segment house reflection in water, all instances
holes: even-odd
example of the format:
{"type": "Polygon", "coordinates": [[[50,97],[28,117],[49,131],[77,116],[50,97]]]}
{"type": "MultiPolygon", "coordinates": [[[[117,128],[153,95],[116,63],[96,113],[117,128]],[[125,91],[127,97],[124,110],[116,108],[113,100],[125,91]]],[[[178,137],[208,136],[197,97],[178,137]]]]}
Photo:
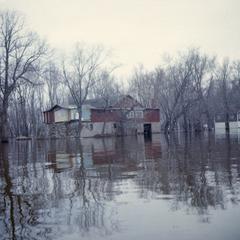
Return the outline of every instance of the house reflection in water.
{"type": "MultiPolygon", "coordinates": [[[[65,171],[65,170],[81,166],[81,157],[80,153],[62,153],[58,152],[60,153],[48,153],[48,160],[49,164],[46,164],[46,168],[52,168],[57,172],[65,171]]],[[[84,163],[84,167],[87,168],[92,166],[92,158],[91,154],[83,154],[84,163]]]]}
{"type": "Polygon", "coordinates": [[[165,226],[167,234],[165,239],[178,239],[179,231],[172,232],[172,225],[178,224],[179,230],[186,229],[185,223],[191,222],[195,224],[193,228],[189,228],[189,237],[194,240],[199,231],[199,221],[209,223],[203,227],[210,229],[203,234],[213,240],[221,238],[214,236],[216,227],[228,231],[228,236],[235,235],[234,239],[239,239],[239,229],[237,224],[240,212],[240,180],[239,143],[237,138],[230,135],[224,138],[217,138],[213,135],[199,136],[189,139],[182,138],[178,141],[166,141],[159,135],[155,135],[150,139],[144,139],[143,136],[133,137],[97,139],[83,139],[81,146],[73,139],[64,139],[52,141],[35,141],[13,142],[8,145],[0,145],[0,239],[104,239],[123,239],[123,234],[129,239],[144,239],[147,235],[152,236],[152,230],[156,232],[156,238],[149,239],[159,239],[159,235],[163,228],[159,228],[160,224],[165,226]],[[139,216],[144,216],[144,222],[139,221],[139,216]],[[137,238],[131,234],[139,234],[137,238]]]}
{"type": "Polygon", "coordinates": [[[152,161],[154,162],[161,158],[161,149],[159,136],[158,135],[148,141],[145,141],[143,136],[118,138],[94,139],[85,139],[82,143],[82,155],[80,152],[79,146],[74,141],[74,139],[70,140],[71,148],[63,149],[56,139],[54,151],[50,151],[47,156],[48,164],[46,164],[46,168],[52,168],[54,171],[59,172],[72,168],[78,168],[82,166],[86,170],[93,172],[94,170],[97,176],[103,176],[107,177],[106,174],[111,174],[105,169],[111,167],[111,171],[114,172],[117,178],[122,177],[127,177],[122,173],[136,171],[143,167],[146,161],[152,161]],[[81,160],[81,154],[83,158],[83,163],[81,160]]]}

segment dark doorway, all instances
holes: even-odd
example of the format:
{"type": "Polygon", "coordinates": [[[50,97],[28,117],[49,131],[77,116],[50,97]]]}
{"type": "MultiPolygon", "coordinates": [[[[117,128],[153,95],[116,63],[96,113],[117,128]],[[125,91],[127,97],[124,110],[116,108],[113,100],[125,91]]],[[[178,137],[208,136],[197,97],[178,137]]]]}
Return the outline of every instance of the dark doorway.
{"type": "Polygon", "coordinates": [[[144,124],[144,135],[147,136],[151,136],[152,131],[151,130],[151,124],[144,124]]]}

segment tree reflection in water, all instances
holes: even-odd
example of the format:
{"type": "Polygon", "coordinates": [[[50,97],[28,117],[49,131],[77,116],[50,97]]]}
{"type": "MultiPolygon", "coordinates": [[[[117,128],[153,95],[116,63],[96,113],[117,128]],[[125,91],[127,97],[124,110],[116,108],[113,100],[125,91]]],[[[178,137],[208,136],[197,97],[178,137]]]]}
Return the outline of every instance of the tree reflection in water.
{"type": "Polygon", "coordinates": [[[220,210],[227,208],[227,204],[238,204],[240,197],[240,183],[239,179],[240,165],[238,160],[239,154],[237,139],[229,136],[218,138],[212,135],[187,138],[176,136],[166,140],[163,136],[155,135],[150,139],[145,139],[141,136],[135,137],[96,139],[84,139],[80,141],[73,139],[46,141],[13,142],[7,145],[1,145],[0,152],[0,229],[4,239],[55,239],[75,233],[79,236],[106,236],[123,230],[118,214],[119,198],[122,194],[136,193],[136,201],[143,199],[158,201],[164,200],[170,202],[170,209],[174,211],[184,211],[189,214],[198,214],[204,222],[210,221],[209,214],[212,209],[220,210]],[[126,183],[131,183],[132,188],[126,188],[126,183]]]}
{"type": "Polygon", "coordinates": [[[230,139],[229,135],[222,139],[215,139],[213,135],[208,137],[198,136],[191,140],[189,138],[181,139],[183,141],[181,144],[176,141],[176,137],[166,140],[166,145],[162,152],[162,156],[160,160],[155,162],[154,166],[151,164],[141,172],[136,180],[141,187],[141,192],[140,197],[146,198],[165,199],[171,200],[171,209],[174,210],[184,209],[188,212],[197,213],[202,217],[202,221],[209,221],[209,209],[214,208],[218,208],[225,209],[228,200],[235,204],[239,204],[240,194],[239,172],[240,168],[238,159],[239,155],[238,144],[235,139],[230,139]]]}

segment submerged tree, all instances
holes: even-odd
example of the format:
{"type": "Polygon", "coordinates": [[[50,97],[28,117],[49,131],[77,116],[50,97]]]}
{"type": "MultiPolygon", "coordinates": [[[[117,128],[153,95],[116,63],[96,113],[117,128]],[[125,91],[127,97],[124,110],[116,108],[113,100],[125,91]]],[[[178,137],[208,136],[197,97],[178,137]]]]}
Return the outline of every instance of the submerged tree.
{"type": "Polygon", "coordinates": [[[225,59],[222,65],[218,67],[217,71],[216,78],[218,82],[218,86],[219,98],[222,108],[223,109],[221,109],[224,115],[225,123],[225,127],[226,131],[229,131],[230,130],[230,126],[229,125],[231,108],[230,104],[231,88],[230,84],[231,76],[231,66],[229,60],[225,59]]]}
{"type": "Polygon", "coordinates": [[[39,62],[43,55],[45,55],[47,50],[45,42],[39,40],[38,36],[34,33],[26,30],[23,17],[15,12],[6,11],[0,13],[0,137],[1,141],[7,141],[9,133],[8,128],[8,116],[9,102],[12,95],[18,86],[25,82],[33,83],[30,77],[32,74],[36,74],[39,69],[39,62]]]}
{"type": "Polygon", "coordinates": [[[68,61],[63,61],[62,70],[63,68],[63,80],[65,84],[68,88],[71,96],[77,108],[79,118],[78,127],[78,134],[81,138],[82,124],[82,113],[83,109],[82,108],[89,94],[90,90],[94,85],[98,79],[98,74],[101,69],[106,57],[105,52],[103,48],[98,46],[91,48],[85,45],[77,44],[72,55],[68,61]]]}
{"type": "Polygon", "coordinates": [[[44,77],[47,93],[47,100],[49,107],[53,107],[56,104],[60,104],[64,102],[64,98],[66,94],[65,90],[64,92],[64,87],[61,81],[61,71],[58,67],[56,63],[53,61],[49,61],[43,72],[43,79],[44,77]]]}
{"type": "MultiPolygon", "coordinates": [[[[105,71],[102,71],[98,77],[98,80],[93,89],[93,95],[95,99],[101,101],[102,103],[102,107],[104,112],[119,98],[122,92],[122,91],[119,84],[116,81],[113,76],[111,76],[109,72],[104,70],[105,71]]],[[[103,124],[102,129],[102,133],[100,134],[104,135],[105,133],[106,124],[106,120],[105,118],[103,124]]]]}
{"type": "Polygon", "coordinates": [[[214,90],[215,58],[201,53],[200,50],[193,48],[181,53],[175,59],[167,59],[163,65],[158,67],[151,71],[145,71],[142,65],[136,70],[130,84],[130,91],[145,107],[156,107],[160,109],[164,132],[166,133],[174,131],[176,128],[180,128],[187,132],[194,130],[198,132],[202,130],[203,123],[207,123],[210,130],[213,126],[215,93],[214,90]]]}
{"type": "Polygon", "coordinates": [[[129,94],[133,95],[143,106],[148,107],[153,107],[159,103],[156,104],[158,96],[157,91],[155,90],[159,90],[158,86],[160,86],[155,82],[158,80],[157,75],[160,74],[160,69],[155,71],[149,71],[145,70],[143,65],[140,65],[136,68],[135,68],[133,76],[130,81],[130,85],[129,94]]]}

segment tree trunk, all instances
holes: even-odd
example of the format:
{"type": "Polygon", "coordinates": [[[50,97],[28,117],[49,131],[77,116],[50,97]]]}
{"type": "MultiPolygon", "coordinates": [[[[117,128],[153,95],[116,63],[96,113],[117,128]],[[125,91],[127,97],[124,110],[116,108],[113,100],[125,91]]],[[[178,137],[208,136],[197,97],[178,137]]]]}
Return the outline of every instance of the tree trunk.
{"type": "Polygon", "coordinates": [[[82,109],[80,106],[78,109],[79,118],[78,123],[78,134],[79,138],[81,138],[81,134],[83,126],[82,123],[82,109]]]}
{"type": "Polygon", "coordinates": [[[169,120],[166,120],[166,122],[164,128],[164,133],[167,134],[169,133],[169,120]]]}
{"type": "Polygon", "coordinates": [[[16,233],[15,213],[15,206],[14,208],[15,199],[12,188],[13,186],[12,179],[10,175],[10,169],[8,155],[8,148],[3,146],[0,152],[0,158],[2,158],[3,162],[3,176],[5,181],[4,194],[4,201],[6,205],[9,209],[9,213],[7,213],[7,208],[4,210],[6,211],[5,213],[6,215],[9,214],[9,229],[11,229],[9,233],[11,234],[11,239],[16,239],[16,233]],[[10,200],[8,201],[7,202],[7,197],[10,200]]]}
{"type": "Polygon", "coordinates": [[[209,112],[208,109],[206,114],[207,118],[208,130],[208,131],[212,131],[212,120],[209,112]]]}
{"type": "Polygon", "coordinates": [[[174,132],[176,124],[176,120],[177,122],[176,118],[171,118],[169,122],[169,132],[174,132]]]}
{"type": "Polygon", "coordinates": [[[230,129],[229,122],[229,114],[227,111],[226,115],[225,128],[228,133],[230,129]]]}
{"type": "Polygon", "coordinates": [[[8,100],[4,100],[2,106],[2,110],[0,118],[0,138],[1,142],[8,142],[8,100]]]}
{"type": "Polygon", "coordinates": [[[187,115],[186,111],[184,111],[183,116],[183,126],[184,130],[186,133],[189,132],[189,127],[187,117],[187,115]]]}
{"type": "Polygon", "coordinates": [[[105,134],[106,121],[104,119],[102,130],[102,134],[100,135],[104,136],[105,134]]]}
{"type": "MultiPolygon", "coordinates": [[[[27,121],[27,117],[26,104],[24,104],[26,103],[22,104],[20,109],[21,113],[19,114],[23,115],[21,117],[22,125],[22,129],[20,129],[20,131],[19,135],[28,136],[29,136],[28,129],[27,121]]],[[[33,108],[33,105],[32,106],[33,108]]],[[[33,115],[34,117],[34,114],[33,115]]]]}
{"type": "MultiPolygon", "coordinates": [[[[105,132],[106,124],[106,120],[104,117],[103,128],[102,126],[102,131],[101,135],[104,136],[105,132]]],[[[106,113],[106,109],[104,109],[104,115],[106,113]]]]}

